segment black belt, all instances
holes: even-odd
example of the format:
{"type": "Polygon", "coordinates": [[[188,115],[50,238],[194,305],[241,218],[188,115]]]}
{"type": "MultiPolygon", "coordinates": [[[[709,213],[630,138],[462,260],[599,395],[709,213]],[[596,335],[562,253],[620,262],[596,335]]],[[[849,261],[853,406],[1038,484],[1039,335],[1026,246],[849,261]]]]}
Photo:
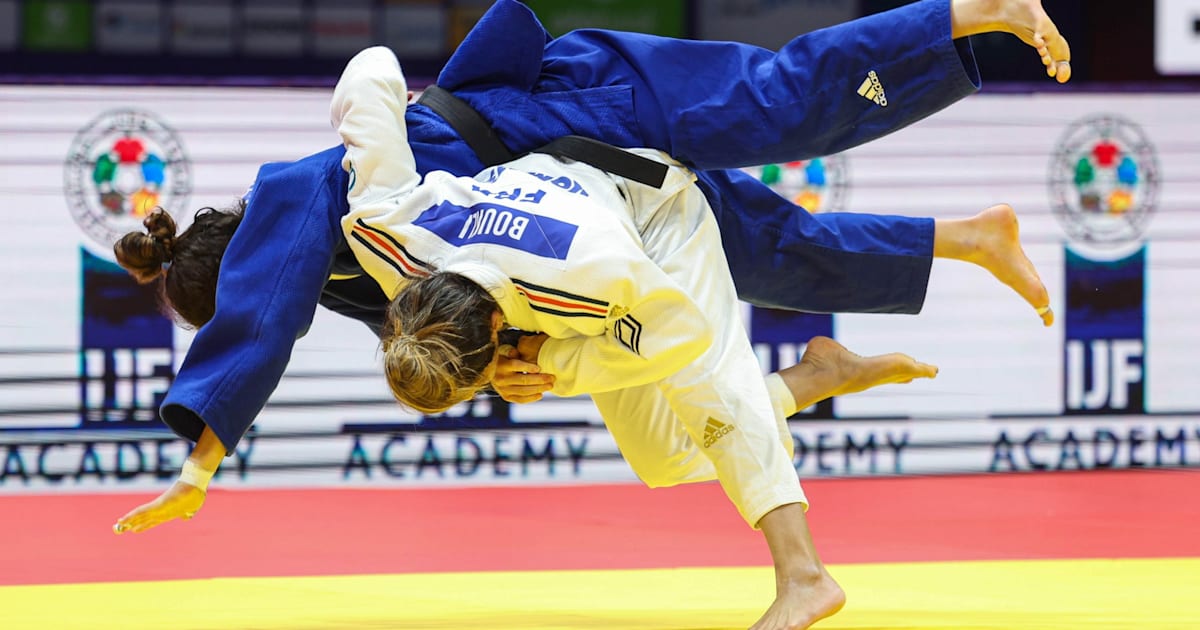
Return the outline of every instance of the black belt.
{"type": "MultiPolygon", "coordinates": [[[[608,144],[582,136],[570,135],[559,138],[532,152],[543,153],[582,162],[609,173],[656,188],[662,188],[668,169],[668,165],[629,152],[608,144]]],[[[508,162],[520,157],[509,149],[483,117],[468,104],[444,89],[434,85],[426,88],[417,102],[428,107],[447,121],[470,147],[485,166],[492,166],[508,162]]]]}

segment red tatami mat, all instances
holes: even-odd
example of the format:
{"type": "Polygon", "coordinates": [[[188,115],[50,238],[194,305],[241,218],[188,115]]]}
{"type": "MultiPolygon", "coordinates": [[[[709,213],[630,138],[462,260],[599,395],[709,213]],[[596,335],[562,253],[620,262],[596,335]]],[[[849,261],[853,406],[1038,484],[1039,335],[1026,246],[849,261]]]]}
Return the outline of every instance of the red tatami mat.
{"type": "MultiPolygon", "coordinates": [[[[715,484],[653,490],[629,484],[563,487],[414,490],[213,490],[205,507],[191,523],[174,522],[143,534],[114,536],[109,528],[118,516],[154,494],[0,495],[0,585],[173,579],[227,576],[276,576],[459,571],[769,565],[762,537],[743,524],[715,484]]],[[[1200,557],[1200,471],[1178,470],[989,475],[914,478],[811,480],[804,483],[812,505],[810,519],[821,555],[827,563],[1090,557],[1200,557]]]]}

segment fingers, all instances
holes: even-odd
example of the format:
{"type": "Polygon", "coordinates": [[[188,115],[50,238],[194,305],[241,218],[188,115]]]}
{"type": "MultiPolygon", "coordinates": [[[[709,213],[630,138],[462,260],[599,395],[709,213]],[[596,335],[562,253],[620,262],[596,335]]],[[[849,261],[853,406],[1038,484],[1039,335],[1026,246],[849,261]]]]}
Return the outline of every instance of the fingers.
{"type": "Polygon", "coordinates": [[[142,507],[147,509],[139,508],[118,520],[113,529],[115,535],[130,532],[136,533],[149,529],[173,519],[162,509],[142,507]]]}
{"type": "Polygon", "coordinates": [[[113,532],[118,535],[127,532],[141,532],[178,518],[191,519],[202,506],[205,498],[205,492],[183,482],[178,481],[155,500],[137,507],[119,519],[113,527],[113,532]]]}
{"type": "Polygon", "coordinates": [[[553,381],[516,382],[510,381],[503,383],[492,382],[493,387],[502,397],[509,396],[528,396],[545,393],[552,389],[553,381]]]}
{"type": "Polygon", "coordinates": [[[113,532],[118,535],[128,531],[133,531],[133,524],[144,522],[146,514],[153,511],[155,502],[138,506],[121,517],[113,526],[113,532]]]}
{"type": "Polygon", "coordinates": [[[137,533],[150,529],[178,518],[189,520],[194,516],[195,512],[181,514],[174,511],[162,508],[158,508],[135,514],[131,517],[122,517],[113,527],[114,533],[119,534],[128,532],[137,533]]]}
{"type": "Polygon", "coordinates": [[[498,362],[491,384],[501,398],[511,403],[522,404],[541,400],[544,393],[552,389],[555,379],[553,375],[540,373],[539,365],[518,359],[518,350],[510,345],[502,345],[498,350],[502,358],[498,362]]]}
{"type": "Polygon", "coordinates": [[[530,362],[536,363],[540,350],[542,346],[548,338],[546,334],[541,333],[534,335],[528,335],[521,337],[518,341],[517,348],[521,359],[530,362]]]}
{"type": "Polygon", "coordinates": [[[555,376],[550,374],[530,373],[518,370],[506,370],[502,371],[498,368],[491,381],[493,387],[499,389],[526,388],[537,388],[541,391],[546,391],[553,387],[555,380],[555,376]]]}
{"type": "Polygon", "coordinates": [[[146,511],[140,512],[129,518],[118,522],[118,526],[122,532],[140,532],[155,527],[171,519],[165,515],[162,510],[151,509],[146,511]]]}
{"type": "Polygon", "coordinates": [[[553,378],[548,375],[541,375],[539,366],[535,363],[531,363],[517,358],[516,349],[508,345],[502,345],[498,351],[501,357],[497,362],[495,371],[492,377],[492,385],[496,388],[544,384],[548,379],[552,386],[553,378]]]}
{"type": "Polygon", "coordinates": [[[554,384],[554,376],[546,374],[514,374],[499,378],[494,378],[491,385],[504,400],[514,403],[525,403],[532,402],[542,399],[543,394],[551,390],[554,384]]]}
{"type": "Polygon", "coordinates": [[[501,394],[501,398],[511,403],[518,404],[525,404],[538,401],[543,398],[543,394],[537,393],[538,394],[524,395],[501,394]]]}
{"type": "Polygon", "coordinates": [[[534,362],[530,362],[521,357],[518,350],[512,346],[507,344],[502,344],[498,349],[501,358],[497,363],[496,371],[497,375],[517,373],[538,373],[541,371],[539,366],[534,362]]]}
{"type": "Polygon", "coordinates": [[[1054,313],[1051,307],[1047,305],[1047,306],[1039,308],[1036,311],[1040,318],[1042,319],[1044,326],[1048,327],[1052,325],[1055,319],[1054,313]]]}

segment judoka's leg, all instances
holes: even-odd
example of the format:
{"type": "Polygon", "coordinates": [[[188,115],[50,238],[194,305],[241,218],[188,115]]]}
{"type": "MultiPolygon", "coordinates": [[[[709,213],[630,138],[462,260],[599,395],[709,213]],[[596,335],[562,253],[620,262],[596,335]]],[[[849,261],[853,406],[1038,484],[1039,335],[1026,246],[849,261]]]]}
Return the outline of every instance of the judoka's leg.
{"type": "MultiPolygon", "coordinates": [[[[693,440],[712,464],[722,488],[749,525],[762,530],[773,558],[776,576],[776,598],[758,626],[764,628],[804,628],[842,608],[845,595],[822,564],[809,532],[805,512],[808,503],[786,449],[779,444],[779,430],[764,382],[756,373],[757,361],[739,321],[728,317],[734,321],[719,327],[713,346],[694,363],[661,382],[663,392],[693,440]]],[[[700,301],[709,313],[713,303],[700,301]]]]}
{"type": "Polygon", "coordinates": [[[638,387],[596,394],[592,398],[624,459],[643,483],[652,488],[673,486],[685,483],[707,481],[717,478],[715,469],[677,418],[669,403],[655,383],[638,387]]]}
{"type": "Polygon", "coordinates": [[[1002,204],[991,207],[972,217],[961,219],[936,220],[933,257],[958,260],[975,264],[987,270],[1001,282],[1015,291],[1033,307],[1046,327],[1054,322],[1054,314],[1049,304],[1049,295],[1036,269],[1026,255],[1020,243],[1018,220],[1011,206],[1002,204]]]}
{"type": "Polygon", "coordinates": [[[853,312],[918,313],[923,306],[933,258],[935,232],[933,219],[845,213],[812,214],[781,196],[747,172],[733,169],[697,172],[697,183],[710,203],[721,234],[721,243],[740,299],[759,306],[818,313],[853,312]]]}
{"type": "Polygon", "coordinates": [[[835,614],[845,605],[845,593],[819,561],[807,521],[804,506],[798,503],[792,503],[772,510],[760,520],[759,525],[766,539],[774,563],[777,595],[771,606],[750,630],[787,630],[808,628],[814,623],[835,614]]]}
{"type": "Polygon", "coordinates": [[[780,442],[781,433],[765,382],[738,313],[739,307],[726,262],[716,249],[720,238],[704,197],[696,189],[687,189],[662,206],[651,223],[641,229],[647,253],[707,314],[713,329],[713,343],[699,358],[659,383],[660,389],[694,444],[711,463],[724,491],[749,525],[763,528],[776,565],[777,599],[769,614],[788,620],[788,627],[804,627],[839,610],[845,597],[816,554],[803,512],[807,501],[787,449],[780,442]],[[672,223],[656,221],[670,216],[672,223]]]}
{"type": "MultiPolygon", "coordinates": [[[[593,399],[624,458],[641,480],[652,488],[716,479],[716,470],[684,427],[658,386],[654,384],[594,395],[593,399]]],[[[867,357],[860,357],[829,337],[815,337],[809,341],[800,361],[765,378],[780,441],[792,458],[794,444],[786,419],[798,411],[828,398],[860,392],[883,384],[906,383],[918,378],[934,378],[937,373],[937,367],[916,361],[908,355],[897,353],[867,357]]]]}
{"type": "MultiPolygon", "coordinates": [[[[782,409],[784,418],[828,398],[856,393],[887,384],[907,383],[917,378],[935,378],[939,369],[935,366],[919,362],[907,355],[900,353],[863,357],[850,351],[836,341],[827,337],[817,336],[809,341],[800,362],[777,373],[791,398],[791,406],[782,409]]],[[[773,404],[783,396],[772,391],[771,396],[773,404]]]]}
{"type": "Polygon", "coordinates": [[[961,260],[982,266],[1031,305],[1047,325],[1053,320],[1048,293],[1021,246],[1016,215],[1010,206],[998,205],[965,219],[938,219],[846,213],[811,214],[777,194],[749,174],[738,170],[699,172],[698,183],[712,207],[722,236],[722,244],[740,299],[760,306],[819,313],[852,312],[917,313],[923,308],[933,257],[961,260]]]}
{"type": "Polygon", "coordinates": [[[775,51],[736,43],[622,36],[602,30],[577,32],[548,44],[548,53],[562,58],[601,59],[595,63],[551,68],[555,88],[566,82],[578,87],[593,87],[600,66],[607,85],[632,85],[634,114],[642,133],[642,146],[657,147],[700,169],[732,168],[830,155],[895,132],[977,91],[980,81],[968,41],[954,35],[998,30],[1025,34],[1031,43],[1046,41],[1049,55],[1070,53],[1037,0],[928,0],[800,35],[775,51]]]}

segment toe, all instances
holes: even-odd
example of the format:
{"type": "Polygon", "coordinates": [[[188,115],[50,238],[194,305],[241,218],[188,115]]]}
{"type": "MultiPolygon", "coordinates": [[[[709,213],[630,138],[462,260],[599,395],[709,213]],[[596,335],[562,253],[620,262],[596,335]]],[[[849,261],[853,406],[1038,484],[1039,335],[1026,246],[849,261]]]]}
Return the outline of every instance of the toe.
{"type": "Polygon", "coordinates": [[[1064,83],[1070,79],[1071,73],[1071,64],[1067,61],[1057,62],[1057,72],[1055,76],[1060,83],[1064,83]]]}

